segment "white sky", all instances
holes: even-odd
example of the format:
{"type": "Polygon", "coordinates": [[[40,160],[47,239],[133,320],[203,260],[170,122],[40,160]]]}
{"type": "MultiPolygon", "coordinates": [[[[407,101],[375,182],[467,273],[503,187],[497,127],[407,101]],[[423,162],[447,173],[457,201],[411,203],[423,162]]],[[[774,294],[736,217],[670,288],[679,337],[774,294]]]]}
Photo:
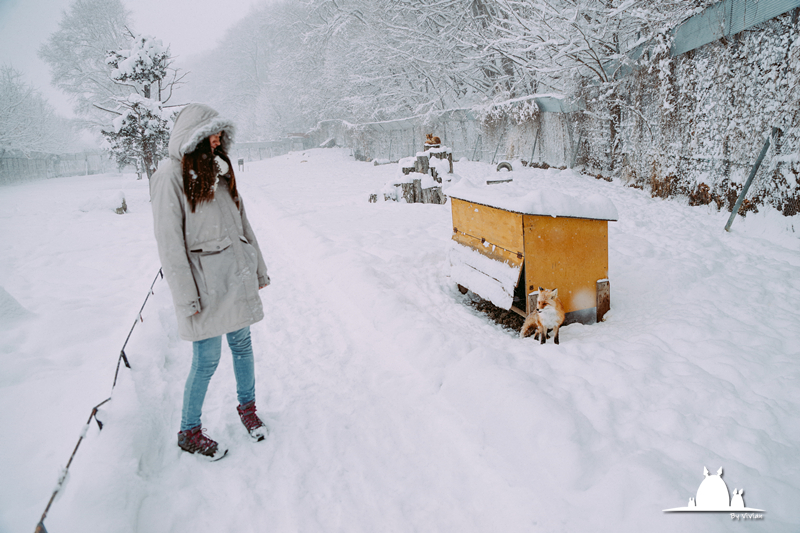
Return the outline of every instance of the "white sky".
{"type": "MultiPolygon", "coordinates": [[[[178,57],[178,62],[198,52],[210,50],[230,26],[246,16],[252,6],[260,4],[263,0],[122,0],[132,14],[135,31],[153,35],[171,47],[172,54],[178,57]]],[[[71,105],[66,95],[50,85],[49,68],[37,55],[37,50],[57,28],[63,12],[68,9],[73,0],[0,0],[0,64],[10,64],[23,73],[25,80],[35,85],[54,107],[64,116],[72,116],[71,105]]]]}

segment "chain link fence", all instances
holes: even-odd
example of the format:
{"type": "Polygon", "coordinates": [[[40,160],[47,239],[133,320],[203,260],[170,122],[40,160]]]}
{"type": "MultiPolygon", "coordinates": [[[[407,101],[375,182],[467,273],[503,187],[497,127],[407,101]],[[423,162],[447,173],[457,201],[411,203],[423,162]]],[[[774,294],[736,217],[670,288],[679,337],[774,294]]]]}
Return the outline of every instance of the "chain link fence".
{"type": "Polygon", "coordinates": [[[330,120],[321,122],[308,135],[305,147],[334,146],[350,147],[356,159],[366,161],[397,161],[422,151],[427,133],[440,137],[442,144],[451,148],[455,161],[465,158],[471,161],[483,161],[491,163],[516,159],[558,167],[570,165],[573,149],[570,139],[571,131],[567,113],[540,112],[535,119],[517,123],[507,119],[481,119],[471,109],[457,109],[438,113],[389,121],[358,124],[352,124],[342,120],[330,120]]]}
{"type": "Polygon", "coordinates": [[[91,175],[117,171],[116,163],[110,159],[106,153],[98,150],[79,153],[66,154],[24,153],[16,151],[0,151],[0,185],[36,180],[81,175],[91,175]]]}

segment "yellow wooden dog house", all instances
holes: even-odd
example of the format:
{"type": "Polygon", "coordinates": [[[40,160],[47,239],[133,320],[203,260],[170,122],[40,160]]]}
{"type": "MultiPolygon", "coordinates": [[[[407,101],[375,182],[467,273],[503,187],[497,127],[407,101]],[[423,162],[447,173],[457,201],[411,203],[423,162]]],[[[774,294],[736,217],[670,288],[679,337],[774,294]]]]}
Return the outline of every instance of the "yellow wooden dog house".
{"type": "Polygon", "coordinates": [[[550,289],[557,288],[566,313],[565,324],[576,322],[590,324],[601,320],[610,307],[610,290],[608,276],[608,220],[616,220],[616,208],[595,210],[588,215],[576,210],[583,216],[564,216],[527,209],[513,210],[484,203],[475,201],[475,194],[463,195],[472,199],[458,198],[458,191],[449,192],[452,204],[453,242],[475,252],[465,256],[462,249],[461,257],[465,257],[451,273],[463,293],[468,289],[500,306],[526,317],[535,307],[539,287],[550,289]],[[482,291],[499,296],[487,297],[482,291]]]}

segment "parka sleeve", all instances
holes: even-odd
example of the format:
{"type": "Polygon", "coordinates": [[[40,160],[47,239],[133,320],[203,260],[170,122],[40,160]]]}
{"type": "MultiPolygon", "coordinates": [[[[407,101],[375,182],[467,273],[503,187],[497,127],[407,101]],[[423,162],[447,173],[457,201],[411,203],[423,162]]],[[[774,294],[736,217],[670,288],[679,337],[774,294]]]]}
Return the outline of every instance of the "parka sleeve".
{"type": "Polygon", "coordinates": [[[258,264],[257,269],[257,275],[259,288],[265,287],[271,283],[270,279],[267,272],[267,267],[256,238],[245,212],[244,203],[240,197],[239,203],[244,235],[247,240],[255,249],[257,253],[257,260],[258,264]]]}
{"type": "Polygon", "coordinates": [[[178,314],[187,317],[196,314],[201,308],[196,284],[187,255],[184,228],[185,220],[184,211],[183,192],[178,181],[175,177],[170,165],[165,165],[166,169],[162,167],[151,177],[151,200],[154,219],[154,230],[163,273],[171,290],[174,305],[178,314]]]}

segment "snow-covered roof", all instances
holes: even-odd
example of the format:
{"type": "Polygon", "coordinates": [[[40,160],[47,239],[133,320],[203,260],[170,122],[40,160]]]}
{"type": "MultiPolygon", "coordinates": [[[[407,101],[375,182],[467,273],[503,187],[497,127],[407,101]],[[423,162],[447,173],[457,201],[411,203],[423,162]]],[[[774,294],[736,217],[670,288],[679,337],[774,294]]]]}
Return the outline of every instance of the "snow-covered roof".
{"type": "Polygon", "coordinates": [[[618,216],[617,209],[611,200],[599,194],[593,194],[582,197],[571,196],[551,188],[537,187],[529,182],[515,182],[492,185],[476,185],[466,180],[462,180],[445,191],[448,196],[462,200],[524,214],[604,220],[617,220],[618,216]]]}

